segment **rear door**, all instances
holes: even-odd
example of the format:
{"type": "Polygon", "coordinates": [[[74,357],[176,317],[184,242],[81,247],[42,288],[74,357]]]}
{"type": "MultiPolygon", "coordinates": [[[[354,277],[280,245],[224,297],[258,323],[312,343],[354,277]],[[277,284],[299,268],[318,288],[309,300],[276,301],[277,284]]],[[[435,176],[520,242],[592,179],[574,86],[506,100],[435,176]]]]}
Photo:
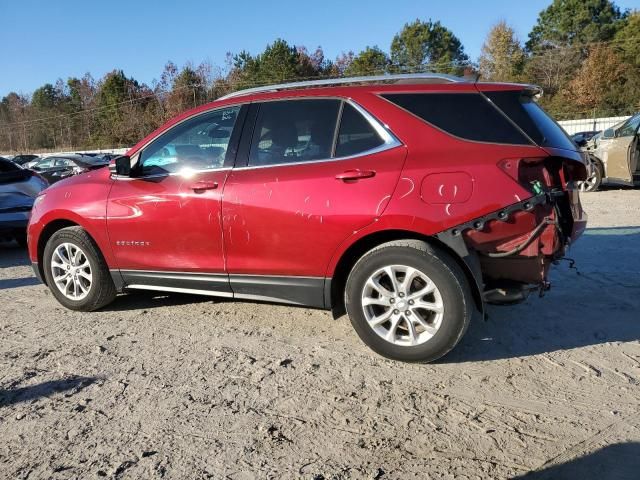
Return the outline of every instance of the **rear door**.
{"type": "Polygon", "coordinates": [[[383,211],[397,182],[405,156],[405,150],[392,134],[362,108],[353,103],[336,99],[294,99],[253,105],[248,119],[255,118],[254,129],[246,128],[237,162],[226,183],[223,210],[224,236],[227,267],[234,294],[245,297],[282,300],[294,303],[322,306],[322,289],[328,263],[339,244],[357,230],[373,222],[383,211]]]}

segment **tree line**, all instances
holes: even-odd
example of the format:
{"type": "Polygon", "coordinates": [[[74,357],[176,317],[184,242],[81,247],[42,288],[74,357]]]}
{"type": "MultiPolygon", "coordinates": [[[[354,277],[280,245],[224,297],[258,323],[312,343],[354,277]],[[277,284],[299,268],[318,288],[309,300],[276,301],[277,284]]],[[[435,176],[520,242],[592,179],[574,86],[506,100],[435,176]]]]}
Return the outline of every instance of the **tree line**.
{"type": "Polygon", "coordinates": [[[114,70],[97,80],[88,73],[81,78],[70,78],[43,85],[29,96],[11,92],[0,100],[0,151],[10,152],[46,149],[81,149],[129,146],[178,113],[239,89],[282,82],[323,78],[393,73],[436,72],[458,75],[478,73],[482,81],[502,81],[530,83],[542,86],[545,92],[540,102],[553,115],[560,119],[628,114],[640,109],[640,11],[622,11],[611,0],[555,0],[539,14],[526,42],[522,42],[505,21],[499,21],[489,31],[477,61],[470,60],[459,38],[439,21],[418,19],[405,25],[391,40],[388,51],[376,46],[369,46],[357,54],[352,51],[345,52],[334,59],[326,58],[321,46],[312,51],[303,46],[290,45],[285,39],[277,39],[256,55],[243,51],[228,55],[222,67],[216,67],[206,62],[196,65],[188,64],[180,68],[171,61],[166,64],[159,78],[148,85],[128,76],[121,70],[114,70]]]}

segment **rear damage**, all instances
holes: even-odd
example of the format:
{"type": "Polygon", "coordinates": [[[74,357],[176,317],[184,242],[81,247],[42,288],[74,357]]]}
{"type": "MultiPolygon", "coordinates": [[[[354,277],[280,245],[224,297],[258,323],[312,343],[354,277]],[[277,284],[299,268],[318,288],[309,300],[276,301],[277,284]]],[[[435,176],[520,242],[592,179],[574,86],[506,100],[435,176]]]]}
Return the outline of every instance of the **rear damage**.
{"type": "Polygon", "coordinates": [[[550,156],[542,158],[510,159],[501,161],[498,166],[501,170],[530,191],[531,196],[520,201],[440,233],[438,238],[456,250],[471,269],[485,300],[490,303],[514,303],[525,299],[530,292],[536,290],[542,293],[549,288],[548,275],[550,267],[564,257],[571,244],[577,240],[586,227],[586,215],[581,206],[578,190],[573,185],[586,177],[585,163],[578,152],[549,151],[550,156]]]}

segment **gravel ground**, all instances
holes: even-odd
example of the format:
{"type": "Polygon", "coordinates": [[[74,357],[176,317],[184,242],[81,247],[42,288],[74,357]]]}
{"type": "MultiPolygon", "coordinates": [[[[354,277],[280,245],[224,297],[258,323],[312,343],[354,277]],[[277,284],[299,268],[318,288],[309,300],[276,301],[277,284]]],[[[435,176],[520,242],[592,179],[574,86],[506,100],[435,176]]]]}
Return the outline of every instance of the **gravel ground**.
{"type": "Polygon", "coordinates": [[[553,289],[543,298],[533,297],[513,307],[490,307],[488,321],[476,317],[459,347],[435,365],[406,365],[378,357],[359,341],[345,316],[335,322],[327,312],[254,303],[236,303],[193,296],[141,294],[123,295],[103,311],[85,314],[64,310],[32,275],[25,252],[9,244],[0,247],[0,478],[236,478],[373,478],[515,478],[538,479],[637,478],[640,474],[640,285],[640,190],[611,190],[583,195],[591,227],[571,252],[577,271],[564,262],[552,273],[553,289]]]}

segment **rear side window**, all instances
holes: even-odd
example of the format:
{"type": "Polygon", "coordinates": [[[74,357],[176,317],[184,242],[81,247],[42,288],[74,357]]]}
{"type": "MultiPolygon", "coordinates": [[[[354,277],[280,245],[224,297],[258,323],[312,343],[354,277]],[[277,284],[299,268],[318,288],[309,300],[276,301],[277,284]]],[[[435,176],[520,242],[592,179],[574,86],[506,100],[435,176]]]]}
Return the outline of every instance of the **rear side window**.
{"type": "Polygon", "coordinates": [[[249,166],[261,166],[304,162],[331,158],[333,142],[340,105],[340,101],[331,99],[320,99],[316,100],[291,100],[268,102],[261,104],[256,121],[249,160],[249,166]]]}
{"type": "Polygon", "coordinates": [[[495,92],[486,92],[485,95],[506,115],[515,123],[538,145],[572,150],[576,150],[576,146],[562,128],[535,102],[531,96],[525,94],[521,91],[499,91],[495,92]]]}
{"type": "Polygon", "coordinates": [[[472,93],[421,93],[417,94],[387,94],[383,97],[434,126],[450,134],[463,139],[481,142],[509,144],[527,145],[531,142],[480,94],[472,93]]]}
{"type": "Polygon", "coordinates": [[[371,150],[382,145],[384,141],[377,132],[368,120],[350,104],[345,103],[341,119],[339,131],[336,144],[335,157],[342,157],[354,155],[371,150]]]}

